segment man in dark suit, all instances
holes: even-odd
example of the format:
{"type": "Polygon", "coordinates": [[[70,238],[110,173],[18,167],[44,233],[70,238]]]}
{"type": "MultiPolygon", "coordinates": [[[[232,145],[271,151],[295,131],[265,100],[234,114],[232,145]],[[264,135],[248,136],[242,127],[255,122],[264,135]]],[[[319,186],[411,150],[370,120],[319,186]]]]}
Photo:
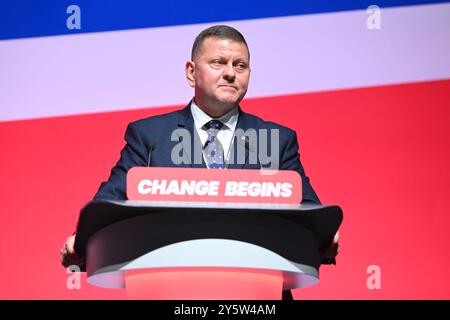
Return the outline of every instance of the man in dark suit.
{"type": "MultiPolygon", "coordinates": [[[[194,143],[200,138],[196,130],[192,112],[194,101],[181,110],[136,121],[129,124],[125,134],[126,145],[122,150],[120,159],[112,170],[108,181],[103,182],[95,197],[97,199],[126,200],[126,174],[131,167],[138,166],[187,167],[201,167],[205,168],[208,166],[203,157],[198,157],[202,162],[195,163],[194,145],[205,145],[201,141],[194,143]],[[177,163],[172,158],[172,152],[180,142],[173,133],[181,129],[185,129],[191,139],[187,146],[181,142],[181,152],[187,155],[187,161],[177,163]]],[[[254,163],[250,162],[252,148],[245,144],[243,150],[243,161],[239,161],[237,156],[239,151],[238,137],[234,137],[229,157],[234,161],[224,162],[227,169],[251,169],[274,168],[274,162],[277,169],[297,171],[302,176],[303,203],[320,203],[318,198],[312,187],[299,159],[297,137],[293,130],[271,122],[267,122],[253,115],[244,112],[237,107],[236,111],[237,121],[234,133],[241,129],[243,133],[255,129],[256,137],[255,142],[263,134],[267,133],[269,143],[271,131],[278,130],[279,158],[271,161],[270,157],[264,163],[259,156],[255,157],[254,163]]],[[[266,153],[273,155],[270,143],[266,153]]],[[[254,143],[254,149],[258,149],[258,144],[254,143]]]]}
{"type": "MultiPolygon", "coordinates": [[[[186,108],[181,110],[136,121],[129,124],[125,134],[126,145],[121,152],[121,157],[112,170],[109,179],[102,183],[94,199],[126,200],[126,174],[130,168],[137,166],[190,167],[207,167],[213,169],[262,169],[266,168],[297,171],[301,175],[303,191],[303,203],[320,203],[300,162],[296,132],[288,128],[271,122],[265,121],[240,109],[239,104],[246,94],[250,76],[250,55],[246,41],[240,32],[228,26],[221,25],[208,28],[200,33],[193,44],[191,60],[186,63],[185,69],[187,81],[194,90],[194,97],[186,108]],[[267,140],[265,145],[259,143],[264,135],[267,140]]],[[[82,262],[73,250],[74,236],[70,236],[61,250],[61,260],[64,266],[82,262]]],[[[334,243],[323,251],[324,258],[334,259],[338,246],[336,238],[334,243]]]]}

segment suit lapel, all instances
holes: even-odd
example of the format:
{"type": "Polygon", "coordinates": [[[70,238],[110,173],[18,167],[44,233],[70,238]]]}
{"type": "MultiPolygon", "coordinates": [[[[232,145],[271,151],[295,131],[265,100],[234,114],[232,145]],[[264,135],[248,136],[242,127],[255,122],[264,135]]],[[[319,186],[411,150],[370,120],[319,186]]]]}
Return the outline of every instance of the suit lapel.
{"type": "Polygon", "coordinates": [[[256,131],[255,125],[250,117],[244,112],[239,108],[239,116],[238,121],[235,132],[233,136],[232,143],[230,147],[232,163],[229,164],[227,168],[232,169],[242,169],[246,167],[249,161],[249,152],[257,152],[248,147],[248,143],[245,149],[245,159],[244,163],[238,162],[237,159],[237,152],[239,145],[234,141],[243,137],[235,136],[239,129],[245,132],[249,129],[255,129],[256,131]]]}
{"type": "Polygon", "coordinates": [[[194,122],[190,108],[190,102],[184,109],[180,110],[179,115],[177,127],[186,129],[189,133],[190,139],[182,139],[181,143],[183,148],[184,162],[191,167],[196,168],[206,168],[206,165],[203,159],[201,147],[202,147],[201,141],[197,131],[194,126],[194,122]],[[197,152],[197,154],[194,153],[197,152]]]}

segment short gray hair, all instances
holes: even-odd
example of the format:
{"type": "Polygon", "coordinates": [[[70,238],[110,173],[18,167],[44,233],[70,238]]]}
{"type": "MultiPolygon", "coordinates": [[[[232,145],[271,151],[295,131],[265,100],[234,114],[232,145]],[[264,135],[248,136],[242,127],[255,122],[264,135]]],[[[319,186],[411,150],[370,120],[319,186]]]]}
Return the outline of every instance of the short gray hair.
{"type": "Polygon", "coordinates": [[[200,34],[196,37],[192,47],[191,58],[193,60],[200,50],[202,44],[203,44],[204,40],[210,37],[215,37],[221,39],[226,39],[235,41],[241,43],[245,44],[247,48],[248,54],[250,58],[250,54],[247,43],[243,35],[236,29],[229,26],[223,25],[217,25],[208,28],[200,32],[200,34]]]}

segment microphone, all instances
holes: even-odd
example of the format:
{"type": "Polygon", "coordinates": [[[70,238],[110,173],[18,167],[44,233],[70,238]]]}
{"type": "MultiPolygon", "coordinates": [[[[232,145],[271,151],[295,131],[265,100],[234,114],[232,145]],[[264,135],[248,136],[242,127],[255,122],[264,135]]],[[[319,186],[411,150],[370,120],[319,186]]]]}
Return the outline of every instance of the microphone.
{"type": "Polygon", "coordinates": [[[244,144],[245,148],[249,154],[249,161],[250,159],[250,154],[256,154],[256,161],[259,162],[260,168],[261,169],[263,169],[263,167],[260,161],[258,152],[254,145],[250,143],[250,138],[247,136],[242,136],[241,139],[244,140],[244,144]]]}
{"type": "Polygon", "coordinates": [[[156,143],[150,143],[149,146],[149,150],[148,157],[147,166],[150,167],[151,157],[153,150],[155,149],[156,143]]]}
{"type": "Polygon", "coordinates": [[[255,152],[255,151],[253,147],[254,146],[250,146],[249,137],[247,136],[242,136],[241,139],[244,140],[244,144],[246,149],[251,152],[255,152]]]}

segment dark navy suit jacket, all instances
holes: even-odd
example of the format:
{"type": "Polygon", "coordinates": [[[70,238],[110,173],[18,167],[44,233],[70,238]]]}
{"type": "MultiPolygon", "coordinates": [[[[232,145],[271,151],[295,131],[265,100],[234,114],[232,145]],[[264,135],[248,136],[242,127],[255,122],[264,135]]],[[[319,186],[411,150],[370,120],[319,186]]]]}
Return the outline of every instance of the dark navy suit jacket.
{"type": "MultiPolygon", "coordinates": [[[[125,135],[126,144],[121,153],[120,159],[112,169],[109,179],[102,183],[94,199],[117,200],[126,200],[126,175],[129,169],[135,166],[150,166],[173,167],[206,167],[204,162],[194,164],[194,138],[201,145],[189,105],[184,109],[135,121],[128,125],[125,135]],[[181,142],[173,137],[174,130],[182,128],[187,130],[191,137],[191,149],[188,145],[183,151],[188,157],[186,163],[176,164],[171,160],[172,149],[181,142]]],[[[313,189],[300,161],[298,150],[299,150],[296,132],[290,129],[272,122],[267,122],[253,115],[244,112],[240,109],[236,129],[248,130],[253,129],[259,133],[259,129],[279,129],[279,170],[296,170],[302,178],[302,203],[320,203],[319,199],[313,189]]],[[[227,167],[231,169],[260,169],[264,161],[253,163],[249,160],[249,152],[252,152],[252,147],[246,149],[245,163],[238,163],[237,158],[227,167]]],[[[237,143],[233,143],[234,151],[237,156],[237,143]]],[[[271,154],[269,142],[267,154],[271,154]]],[[[181,141],[184,147],[187,141],[181,141]]]]}

